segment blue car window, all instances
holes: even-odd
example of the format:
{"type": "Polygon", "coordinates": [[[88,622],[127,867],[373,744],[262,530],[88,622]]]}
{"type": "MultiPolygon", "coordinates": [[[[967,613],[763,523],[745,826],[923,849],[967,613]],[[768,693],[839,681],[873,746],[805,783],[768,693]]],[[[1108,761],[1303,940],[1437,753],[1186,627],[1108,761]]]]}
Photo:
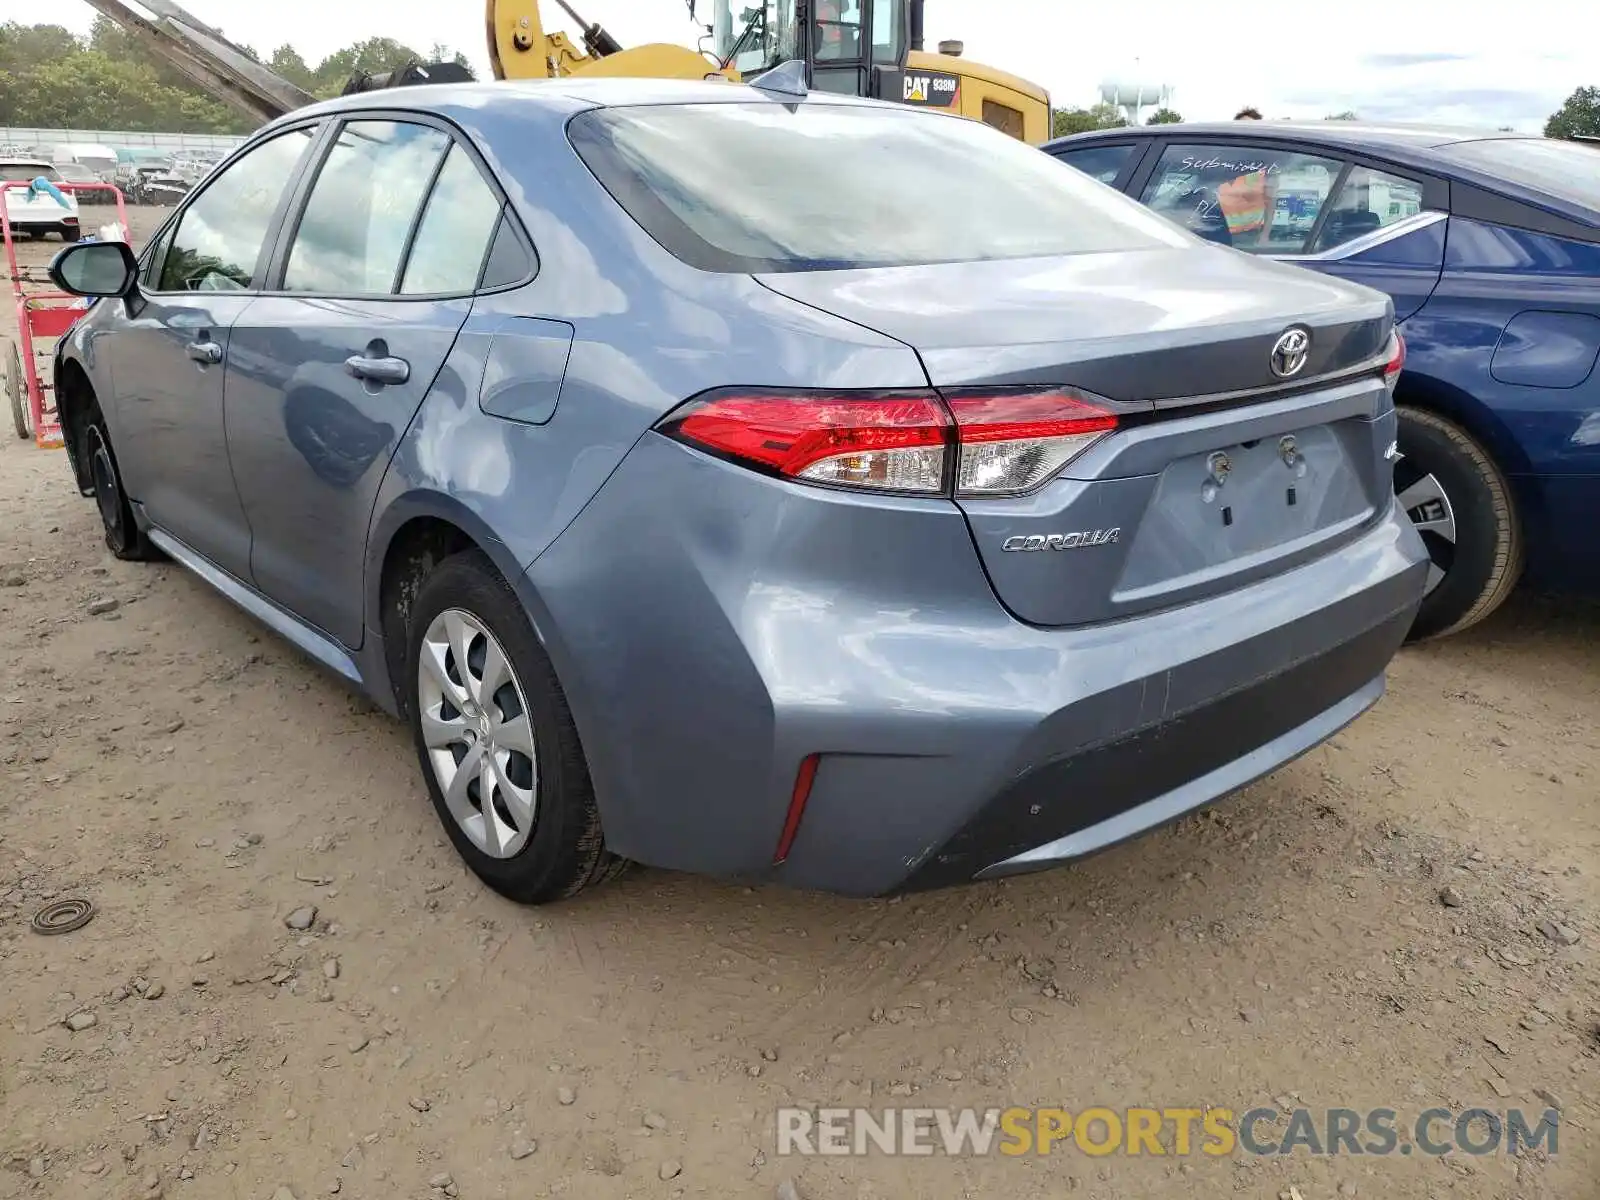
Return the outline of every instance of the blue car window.
{"type": "Polygon", "coordinates": [[[458,294],[474,291],[500,212],[500,201],[465,151],[458,146],[452,148],[431,194],[407,262],[401,291],[405,294],[458,294]]]}
{"type": "Polygon", "coordinates": [[[1212,145],[1174,144],[1166,147],[1144,191],[1142,202],[1200,237],[1249,252],[1268,254],[1301,254],[1342,167],[1336,160],[1271,147],[1221,143],[1212,145]]]}
{"type": "Polygon", "coordinates": [[[259,256],[286,185],[312,141],[313,130],[299,128],[258,145],[216,175],[184,211],[170,245],[161,261],[159,290],[167,292],[247,290],[260,285],[254,274],[259,256]]]}
{"type": "Polygon", "coordinates": [[[1424,207],[1422,185],[1366,167],[1355,167],[1349,173],[1329,208],[1328,214],[1313,250],[1319,252],[1333,249],[1422,212],[1424,207]]]}
{"type": "Polygon", "coordinates": [[[407,241],[435,170],[452,143],[446,134],[431,126],[387,121],[354,121],[345,126],[318,174],[295,235],[283,281],[285,291],[344,296],[385,295],[394,293],[407,241]]]}
{"type": "Polygon", "coordinates": [[[1104,184],[1113,184],[1123,169],[1134,148],[1130,143],[1121,145],[1095,146],[1055,153],[1060,160],[1104,184]]]}

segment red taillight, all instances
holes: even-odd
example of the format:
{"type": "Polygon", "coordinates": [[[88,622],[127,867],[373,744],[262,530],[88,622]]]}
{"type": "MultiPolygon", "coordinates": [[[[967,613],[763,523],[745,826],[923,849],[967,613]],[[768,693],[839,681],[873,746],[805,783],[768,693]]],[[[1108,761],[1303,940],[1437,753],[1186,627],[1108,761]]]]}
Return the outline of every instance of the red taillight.
{"type": "Polygon", "coordinates": [[[1117,417],[1094,399],[1066,388],[958,389],[941,396],[933,392],[792,392],[743,390],[712,393],[663,422],[662,433],[721,456],[793,480],[873,490],[941,494],[975,497],[1022,494],[1039,486],[1095,441],[1117,427],[1117,417]]]}
{"type": "Polygon", "coordinates": [[[787,859],[798,832],[806,803],[813,785],[820,758],[819,754],[810,754],[801,762],[792,791],[791,801],[774,855],[773,865],[780,865],[787,859]]]}
{"type": "Polygon", "coordinates": [[[1049,479],[1086,448],[1117,427],[1117,418],[1112,412],[1079,393],[1059,388],[1027,391],[962,391],[949,393],[946,398],[955,420],[960,448],[956,485],[957,496],[993,496],[1023,494],[1049,479]]]}
{"type": "Polygon", "coordinates": [[[946,447],[951,440],[949,414],[933,393],[803,393],[742,391],[719,394],[700,401],[667,422],[662,431],[707,450],[795,479],[884,490],[936,493],[944,489],[946,447]]]}
{"type": "Polygon", "coordinates": [[[1389,348],[1390,354],[1383,373],[1386,386],[1392,392],[1403,369],[1406,357],[1406,348],[1404,338],[1398,329],[1391,333],[1389,348]]]}

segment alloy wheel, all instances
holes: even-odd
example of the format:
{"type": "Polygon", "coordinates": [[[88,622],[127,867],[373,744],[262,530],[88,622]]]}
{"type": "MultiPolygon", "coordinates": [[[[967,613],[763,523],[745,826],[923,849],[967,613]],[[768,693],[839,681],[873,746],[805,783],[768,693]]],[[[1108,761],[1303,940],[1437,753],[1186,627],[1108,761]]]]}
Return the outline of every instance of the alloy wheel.
{"type": "Polygon", "coordinates": [[[538,802],[538,769],[534,734],[522,686],[502,646],[481,619],[462,609],[450,607],[431,621],[420,648],[417,684],[422,731],[429,762],[449,811],[472,844],[492,858],[509,859],[526,847],[534,825],[538,802]]]}
{"type": "Polygon", "coordinates": [[[1454,507],[1436,475],[1422,472],[1403,458],[1395,467],[1395,488],[1399,505],[1407,514],[1422,537],[1430,559],[1424,595],[1430,594],[1441,584],[1454,561],[1457,541],[1457,525],[1454,507]]]}

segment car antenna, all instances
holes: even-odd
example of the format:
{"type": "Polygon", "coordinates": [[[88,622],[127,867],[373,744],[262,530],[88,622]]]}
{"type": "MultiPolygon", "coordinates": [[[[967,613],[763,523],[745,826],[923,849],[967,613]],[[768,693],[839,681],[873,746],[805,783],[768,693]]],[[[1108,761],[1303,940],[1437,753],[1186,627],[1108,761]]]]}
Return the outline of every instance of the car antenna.
{"type": "Polygon", "coordinates": [[[758,75],[749,81],[750,86],[780,97],[803,98],[809,94],[805,76],[805,65],[802,59],[790,59],[758,75]]]}

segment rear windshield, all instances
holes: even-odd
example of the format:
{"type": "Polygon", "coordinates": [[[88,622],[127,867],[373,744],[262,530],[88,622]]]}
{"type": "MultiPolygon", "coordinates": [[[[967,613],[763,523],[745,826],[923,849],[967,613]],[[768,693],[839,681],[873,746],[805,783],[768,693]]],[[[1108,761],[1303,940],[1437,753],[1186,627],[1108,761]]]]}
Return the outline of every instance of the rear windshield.
{"type": "Polygon", "coordinates": [[[596,109],[581,114],[568,125],[572,144],[599,180],[647,232],[680,259],[703,270],[729,272],[787,272],[1001,259],[1189,245],[1194,240],[1138,205],[1025,144],[975,121],[907,110],[812,103],[741,102],[596,109]]]}
{"type": "Polygon", "coordinates": [[[1436,152],[1441,156],[1465,166],[1521,184],[1574,204],[1600,210],[1600,146],[1547,139],[1494,139],[1460,142],[1439,147],[1436,152]]]}
{"type": "Polygon", "coordinates": [[[62,182],[60,173],[52,166],[46,164],[30,163],[12,163],[8,164],[0,164],[0,180],[7,182],[30,182],[41,176],[53,182],[62,182]]]}

